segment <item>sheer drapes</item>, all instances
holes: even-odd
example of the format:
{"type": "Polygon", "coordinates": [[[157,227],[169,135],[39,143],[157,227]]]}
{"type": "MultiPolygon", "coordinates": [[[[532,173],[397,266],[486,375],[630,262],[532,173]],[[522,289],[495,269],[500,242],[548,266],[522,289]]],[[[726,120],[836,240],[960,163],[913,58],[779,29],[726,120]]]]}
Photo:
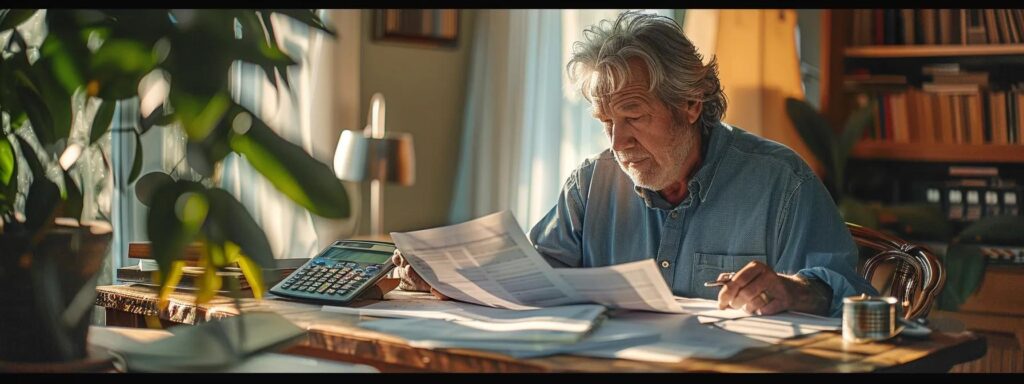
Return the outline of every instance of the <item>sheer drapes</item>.
{"type": "MultiPolygon", "coordinates": [[[[561,186],[572,170],[584,159],[603,150],[609,145],[600,125],[591,115],[590,105],[567,80],[564,67],[571,54],[571,44],[582,38],[582,29],[603,19],[614,19],[621,10],[479,10],[476,14],[469,81],[459,165],[450,217],[451,223],[460,222],[505,209],[511,210],[524,230],[528,230],[555,204],[561,186]]],[[[670,16],[670,11],[650,11],[670,16]]]]}
{"type": "MultiPolygon", "coordinates": [[[[262,69],[254,65],[237,62],[230,69],[231,96],[240,104],[257,114],[279,135],[303,148],[325,164],[332,164],[335,143],[344,125],[338,123],[333,103],[345,97],[338,97],[337,92],[358,92],[358,89],[337,89],[332,74],[336,41],[300,22],[276,14],[272,17],[279,44],[299,64],[289,69],[290,89],[279,84],[277,89],[268,82],[262,69]]],[[[355,220],[331,220],[315,217],[282,194],[249,164],[244,157],[231,153],[223,162],[222,177],[218,186],[234,194],[266,233],[275,258],[309,257],[334,240],[352,236],[355,220]]],[[[112,154],[118,186],[114,199],[113,217],[115,236],[111,249],[114,269],[126,263],[127,243],[147,240],[145,227],[146,207],[141,205],[135,197],[133,185],[124,185],[124,180],[131,167],[130,156],[134,149],[134,138],[130,132],[116,132],[112,137],[112,154]]],[[[145,154],[142,174],[159,169],[181,178],[197,179],[184,161],[185,137],[179,127],[155,127],[142,137],[145,154]]],[[[119,104],[113,128],[128,128],[138,125],[138,99],[133,99],[119,104]]],[[[358,188],[348,187],[349,195],[358,202],[358,188]]],[[[358,17],[345,17],[347,22],[358,21],[358,17]]]]}

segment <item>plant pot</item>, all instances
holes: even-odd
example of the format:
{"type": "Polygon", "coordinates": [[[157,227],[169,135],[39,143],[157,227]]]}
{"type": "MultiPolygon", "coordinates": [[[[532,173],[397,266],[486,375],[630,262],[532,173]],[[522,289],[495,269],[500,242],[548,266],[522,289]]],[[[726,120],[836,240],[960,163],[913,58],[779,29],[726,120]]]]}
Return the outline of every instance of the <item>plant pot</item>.
{"type": "Polygon", "coordinates": [[[0,236],[0,248],[4,252],[0,257],[0,361],[17,362],[66,362],[85,359],[87,352],[87,334],[94,306],[96,281],[106,256],[112,234],[110,225],[105,223],[88,223],[80,225],[74,219],[57,219],[35,247],[29,247],[29,235],[8,231],[0,236]]]}

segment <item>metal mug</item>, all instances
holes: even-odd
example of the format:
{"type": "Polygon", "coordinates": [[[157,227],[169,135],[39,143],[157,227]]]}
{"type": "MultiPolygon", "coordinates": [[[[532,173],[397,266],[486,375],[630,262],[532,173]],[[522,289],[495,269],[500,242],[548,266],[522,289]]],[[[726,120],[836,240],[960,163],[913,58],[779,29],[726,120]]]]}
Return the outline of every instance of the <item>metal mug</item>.
{"type": "Polygon", "coordinates": [[[842,335],[844,340],[859,343],[863,343],[888,339],[896,335],[903,327],[897,328],[897,319],[898,313],[896,309],[898,301],[895,297],[874,297],[863,294],[859,296],[847,297],[843,299],[843,310],[842,335]]]}

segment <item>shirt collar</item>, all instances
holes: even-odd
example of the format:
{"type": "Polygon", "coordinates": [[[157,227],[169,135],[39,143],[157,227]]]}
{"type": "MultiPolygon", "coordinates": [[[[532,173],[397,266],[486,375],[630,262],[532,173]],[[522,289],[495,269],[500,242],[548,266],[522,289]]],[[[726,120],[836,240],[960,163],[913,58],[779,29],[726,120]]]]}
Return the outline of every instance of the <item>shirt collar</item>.
{"type": "MultiPolygon", "coordinates": [[[[725,123],[719,123],[712,127],[704,143],[703,158],[699,169],[688,183],[688,188],[690,195],[696,194],[702,203],[706,200],[711,189],[721,161],[728,147],[733,139],[733,128],[725,123]]],[[[674,208],[656,192],[634,185],[635,191],[648,207],[664,209],[670,209],[674,208]]]]}

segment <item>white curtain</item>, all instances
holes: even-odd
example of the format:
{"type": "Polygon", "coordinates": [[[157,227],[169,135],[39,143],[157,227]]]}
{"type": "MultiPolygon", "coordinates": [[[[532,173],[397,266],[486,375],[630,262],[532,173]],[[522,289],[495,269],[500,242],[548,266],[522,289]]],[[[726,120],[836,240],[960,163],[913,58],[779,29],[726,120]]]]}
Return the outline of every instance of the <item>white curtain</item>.
{"type": "MultiPolygon", "coordinates": [[[[300,146],[319,160],[327,164],[332,164],[334,148],[342,127],[334,122],[334,117],[329,103],[333,82],[329,81],[332,69],[330,61],[333,55],[323,53],[331,38],[293,19],[276,14],[272,16],[279,46],[300,64],[289,68],[290,90],[279,85],[276,89],[267,79],[262,69],[258,65],[236,62],[231,71],[231,92],[235,100],[261,117],[278,135],[300,146]]],[[[247,208],[266,234],[275,258],[299,258],[310,257],[335,240],[352,236],[356,219],[328,220],[316,217],[289,199],[253,168],[245,158],[233,153],[225,159],[221,187],[235,195],[247,208]]],[[[350,196],[358,198],[358,188],[347,187],[350,196]]]]}
{"type": "MultiPolygon", "coordinates": [[[[338,44],[341,38],[350,39],[354,36],[339,36],[332,38],[290,18],[274,14],[272,18],[280,47],[299,63],[288,70],[291,89],[284,88],[279,76],[277,89],[268,82],[262,69],[252,64],[236,63],[230,69],[230,86],[233,99],[258,115],[279,135],[303,148],[324,164],[332,164],[335,146],[344,124],[335,104],[352,99],[351,94],[358,94],[358,85],[351,87],[338,87],[335,81],[335,59],[346,54],[358,55],[358,45],[338,44]],[[335,52],[342,49],[350,52],[335,52]]],[[[267,236],[275,258],[297,258],[310,257],[334,240],[350,237],[355,231],[356,216],[340,220],[325,219],[313,215],[283,195],[242,157],[232,153],[224,161],[220,187],[232,193],[246,207],[267,236]]],[[[145,222],[147,210],[135,197],[133,185],[124,185],[124,180],[131,167],[130,156],[134,150],[134,139],[131,133],[118,130],[138,125],[138,102],[136,98],[119,105],[114,123],[115,132],[112,136],[112,156],[118,183],[114,198],[113,217],[115,236],[111,247],[113,268],[128,264],[127,249],[128,242],[147,241],[145,222]]],[[[142,137],[144,152],[143,174],[156,170],[167,172],[178,178],[197,179],[184,160],[186,138],[179,126],[153,128],[142,137]]],[[[355,214],[359,205],[359,186],[345,183],[355,214]]],[[[359,22],[358,13],[336,12],[347,22],[359,22]]],[[[351,25],[336,30],[352,31],[351,25]]]]}
{"type": "MultiPolygon", "coordinates": [[[[450,219],[454,224],[501,210],[510,210],[526,232],[554,205],[565,179],[582,160],[607,148],[608,142],[599,123],[592,117],[589,103],[579,95],[566,76],[565,66],[571,54],[571,44],[581,39],[583,29],[603,19],[614,19],[622,10],[479,10],[476,14],[467,102],[465,112],[459,164],[450,219]]],[[[649,11],[671,17],[671,11],[649,11]]]]}

